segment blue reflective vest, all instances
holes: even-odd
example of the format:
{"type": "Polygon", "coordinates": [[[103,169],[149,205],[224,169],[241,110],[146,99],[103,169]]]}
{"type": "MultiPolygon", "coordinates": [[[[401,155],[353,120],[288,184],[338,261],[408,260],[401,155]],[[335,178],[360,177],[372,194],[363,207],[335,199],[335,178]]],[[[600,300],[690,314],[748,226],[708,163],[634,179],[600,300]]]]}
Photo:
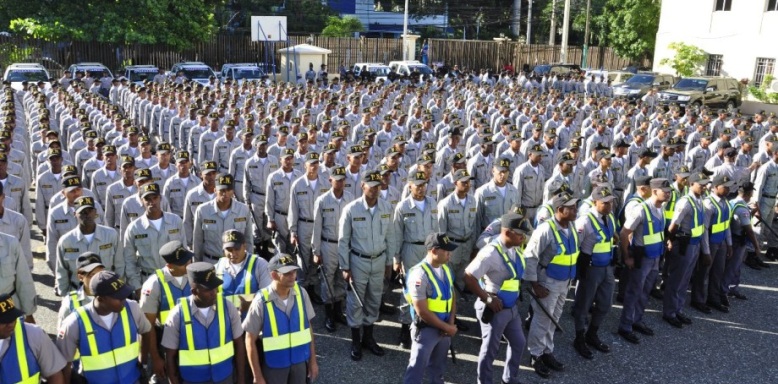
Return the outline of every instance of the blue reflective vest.
{"type": "MultiPolygon", "coordinates": [[[[422,261],[414,267],[413,266],[409,272],[416,268],[422,268],[428,278],[430,286],[432,287],[432,295],[426,299],[428,309],[440,319],[445,322],[449,320],[453,303],[453,278],[449,267],[445,264],[441,266],[444,276],[441,280],[433,271],[431,266],[426,261],[422,261]]],[[[410,306],[411,317],[415,320],[416,314],[413,305],[412,299],[407,289],[407,281],[404,290],[405,297],[410,306]]]]}
{"type": "Polygon", "coordinates": [[[702,206],[698,206],[691,195],[687,195],[683,197],[687,199],[693,210],[692,214],[693,214],[692,220],[691,235],[689,245],[696,245],[700,243],[701,239],[704,229],[704,210],[702,206]]]}
{"type": "Polygon", "coordinates": [[[172,284],[167,283],[164,276],[164,272],[159,268],[156,273],[161,290],[159,311],[159,321],[163,326],[166,322],[169,312],[181,298],[186,297],[191,295],[191,289],[187,280],[185,280],[185,285],[183,289],[179,288],[172,284]]]}
{"type": "Polygon", "coordinates": [[[557,227],[553,219],[548,221],[555,239],[556,244],[555,251],[555,255],[546,268],[546,275],[556,280],[569,280],[575,278],[576,274],[576,269],[577,259],[580,251],[578,242],[577,231],[572,225],[568,226],[568,230],[569,236],[564,236],[557,227]]]}
{"type": "MultiPolygon", "coordinates": [[[[234,277],[229,273],[225,273],[220,276],[223,281],[222,287],[220,288],[225,298],[236,306],[240,310],[241,303],[240,296],[249,302],[253,300],[254,294],[260,290],[259,282],[255,277],[255,272],[257,267],[257,256],[253,255],[249,255],[245,261],[243,267],[239,273],[234,277]]],[[[242,313],[242,318],[246,315],[242,313]]]]}
{"type": "Polygon", "coordinates": [[[608,214],[607,219],[608,223],[605,225],[600,224],[598,220],[591,211],[588,215],[590,222],[595,230],[596,241],[591,254],[592,258],[591,262],[592,266],[598,267],[602,267],[610,265],[613,255],[614,233],[616,230],[615,220],[612,214],[608,214]]]}
{"type": "Polygon", "coordinates": [[[729,228],[732,215],[731,209],[729,203],[726,199],[721,199],[722,203],[721,205],[712,197],[707,197],[716,210],[716,214],[710,224],[709,240],[710,244],[720,244],[726,240],[726,232],[729,228]]]}
{"type": "Polygon", "coordinates": [[[665,223],[663,218],[655,218],[652,214],[647,201],[643,201],[640,206],[644,211],[646,220],[643,224],[643,245],[645,252],[647,258],[652,259],[658,258],[663,254],[664,248],[664,229],[665,223]]]}
{"type": "Polygon", "coordinates": [[[501,256],[504,264],[511,275],[511,277],[503,281],[497,295],[501,299],[504,308],[512,308],[515,304],[519,297],[520,287],[520,281],[523,276],[525,268],[525,261],[522,252],[518,247],[514,247],[516,254],[516,259],[512,262],[498,241],[494,241],[492,244],[501,256]]]}
{"type": "Polygon", "coordinates": [[[31,349],[28,342],[26,329],[23,321],[19,318],[14,329],[13,337],[7,341],[9,341],[8,349],[0,361],[0,384],[36,384],[40,383],[40,368],[36,358],[31,349]]]}
{"type": "Polygon", "coordinates": [[[79,349],[83,373],[88,383],[111,384],[133,383],[139,379],[141,374],[138,359],[140,352],[140,339],[137,326],[130,316],[129,304],[125,303],[125,307],[118,315],[118,319],[110,331],[95,323],[90,313],[83,306],[77,310],[79,325],[79,349]]]}
{"type": "Polygon", "coordinates": [[[226,379],[233,373],[233,358],[234,354],[232,326],[226,306],[226,301],[221,295],[217,295],[216,304],[216,314],[207,328],[194,315],[195,308],[190,308],[188,297],[180,298],[181,319],[179,329],[179,369],[182,379],[189,382],[218,382],[226,379]]]}
{"type": "Polygon", "coordinates": [[[286,368],[309,360],[310,356],[311,332],[307,314],[299,286],[295,284],[294,288],[295,296],[295,304],[288,316],[283,310],[274,305],[269,296],[269,288],[262,289],[265,309],[263,315],[263,335],[262,340],[266,364],[271,368],[286,368]]]}

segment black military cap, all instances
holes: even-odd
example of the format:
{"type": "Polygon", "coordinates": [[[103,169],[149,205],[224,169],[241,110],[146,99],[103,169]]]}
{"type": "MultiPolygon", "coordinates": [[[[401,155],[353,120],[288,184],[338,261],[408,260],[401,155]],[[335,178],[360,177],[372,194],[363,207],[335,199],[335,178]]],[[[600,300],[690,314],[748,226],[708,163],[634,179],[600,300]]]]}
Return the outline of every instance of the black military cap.
{"type": "Polygon", "coordinates": [[[190,161],[190,155],[188,151],[184,150],[180,151],[177,151],[175,155],[175,159],[176,163],[187,161],[190,161]]]}
{"type": "Polygon", "coordinates": [[[121,166],[128,165],[135,166],[135,159],[131,156],[126,155],[121,157],[121,166]]]}
{"type": "Polygon", "coordinates": [[[171,241],[164,244],[159,250],[160,255],[168,264],[181,265],[185,265],[193,258],[194,253],[185,248],[181,241],[171,241]]]}
{"type": "Polygon", "coordinates": [[[135,170],[134,175],[135,181],[139,182],[153,179],[150,169],[146,168],[140,168],[135,170]]]}
{"type": "Polygon", "coordinates": [[[100,257],[98,254],[91,252],[85,252],[80,255],[77,259],[77,270],[88,274],[93,270],[98,267],[104,266],[100,257]]]}
{"type": "Polygon", "coordinates": [[[75,200],[74,205],[75,214],[76,213],[78,213],[85,209],[91,208],[95,209],[95,202],[93,198],[94,197],[86,196],[82,196],[75,200]]]}
{"type": "Polygon", "coordinates": [[[731,177],[724,175],[716,175],[712,180],[712,184],[714,187],[723,186],[730,188],[735,187],[736,183],[731,177]]]}
{"type": "Polygon", "coordinates": [[[242,232],[235,229],[229,229],[223,233],[222,237],[223,247],[225,249],[231,248],[235,248],[239,247],[245,243],[245,237],[242,232]]]}
{"type": "Polygon", "coordinates": [[[160,195],[161,194],[159,185],[156,183],[148,183],[150,184],[143,185],[140,189],[141,194],[140,196],[142,199],[149,195],[156,194],[156,195],[160,195]]]}
{"type": "Polygon", "coordinates": [[[447,237],[445,233],[437,233],[433,232],[433,233],[428,234],[425,240],[425,245],[427,250],[440,249],[447,251],[453,251],[457,248],[457,244],[447,237]]]}
{"type": "Polygon", "coordinates": [[[6,293],[0,295],[0,324],[8,324],[12,323],[17,320],[24,315],[24,312],[17,308],[10,294],[6,293]]]}
{"type": "Polygon", "coordinates": [[[680,176],[681,178],[685,178],[690,176],[691,174],[689,167],[684,165],[679,168],[678,173],[676,173],[676,176],[680,176]]]}
{"type": "Polygon", "coordinates": [[[373,187],[381,185],[383,178],[382,178],[380,173],[375,171],[369,171],[364,174],[362,181],[364,183],[369,187],[373,187]]]}
{"type": "Polygon", "coordinates": [[[215,289],[222,285],[222,280],[217,277],[214,266],[212,264],[205,262],[197,262],[190,264],[186,267],[188,280],[191,286],[197,285],[205,288],[209,290],[215,289]]]}
{"type": "Polygon", "coordinates": [[[611,189],[607,186],[599,186],[594,188],[591,195],[593,200],[606,202],[614,200],[615,198],[611,189]]]}
{"type": "Polygon", "coordinates": [[[454,174],[454,181],[457,182],[464,182],[472,180],[472,177],[468,171],[464,169],[458,169],[454,174]]]}
{"type": "Polygon", "coordinates": [[[621,138],[620,138],[614,143],[614,147],[617,148],[621,147],[622,148],[629,148],[630,146],[630,145],[625,139],[621,138]]]}
{"type": "Polygon", "coordinates": [[[307,152],[305,159],[305,163],[310,164],[314,163],[318,163],[320,158],[319,153],[315,152],[309,152],[308,154],[307,152]]]}
{"type": "Polygon", "coordinates": [[[654,158],[658,156],[658,153],[651,150],[651,149],[647,147],[642,149],[638,152],[638,156],[641,157],[647,157],[654,158]]]}
{"type": "Polygon", "coordinates": [[[123,281],[119,277],[115,272],[104,270],[93,276],[90,282],[90,289],[95,296],[99,296],[110,297],[119,300],[123,300],[128,298],[133,293],[134,289],[123,281]]]}
{"type": "Polygon", "coordinates": [[[417,164],[420,165],[430,164],[434,163],[434,158],[431,156],[427,154],[422,154],[424,155],[419,156],[417,160],[417,164]]]}
{"type": "Polygon", "coordinates": [[[201,171],[205,174],[207,174],[211,172],[216,172],[217,170],[217,166],[215,162],[213,161],[206,161],[201,164],[201,171]]]}
{"type": "Polygon", "coordinates": [[[564,206],[574,206],[578,203],[579,199],[575,198],[569,193],[562,193],[553,197],[551,201],[552,206],[555,211],[564,206]]]}
{"type": "Polygon", "coordinates": [[[346,171],[345,167],[340,166],[336,166],[338,167],[333,168],[330,174],[330,177],[335,180],[342,180],[346,178],[346,171]]]}
{"type": "Polygon", "coordinates": [[[218,190],[227,189],[232,190],[234,187],[234,179],[232,175],[228,174],[223,174],[221,173],[217,175],[216,182],[216,189],[218,190]]]}
{"type": "Polygon", "coordinates": [[[510,170],[511,160],[507,158],[498,158],[494,163],[493,167],[498,170],[501,171],[508,171],[510,170]]]}
{"type": "Polygon", "coordinates": [[[156,145],[156,149],[157,153],[169,153],[171,150],[171,146],[169,143],[165,142],[161,142],[156,145]]]}
{"type": "Polygon", "coordinates": [[[62,154],[61,149],[53,148],[49,148],[47,154],[47,158],[50,159],[54,157],[62,157],[62,154]]]}
{"type": "Polygon", "coordinates": [[[78,175],[78,171],[75,165],[69,164],[67,165],[63,165],[62,168],[62,175],[65,177],[70,176],[74,176],[78,175]]]}
{"type": "Polygon", "coordinates": [[[268,268],[273,271],[283,274],[296,270],[300,269],[296,262],[294,258],[287,254],[281,253],[270,260],[268,264],[268,268]]]}
{"type": "Polygon", "coordinates": [[[744,192],[750,192],[754,190],[755,188],[754,184],[753,183],[749,181],[750,182],[745,182],[739,186],[738,190],[744,192]]]}
{"type": "Polygon", "coordinates": [[[424,172],[417,171],[411,177],[410,176],[408,181],[412,184],[417,185],[419,185],[426,184],[428,181],[424,172]]]}
{"type": "Polygon", "coordinates": [[[104,146],[103,147],[102,152],[104,155],[111,154],[116,154],[117,152],[116,146],[114,145],[106,145],[104,146]]]}
{"type": "Polygon", "coordinates": [[[282,150],[279,156],[280,159],[286,159],[284,158],[294,157],[295,152],[294,150],[290,148],[287,148],[282,150]]]}
{"type": "Polygon", "coordinates": [[[695,183],[703,185],[710,183],[710,179],[708,177],[705,173],[694,173],[690,176],[689,181],[691,183],[695,183]]]}
{"type": "Polygon", "coordinates": [[[466,163],[467,160],[464,154],[460,153],[455,153],[451,158],[451,163],[454,164],[459,164],[466,163]]]}
{"type": "Polygon", "coordinates": [[[501,216],[501,227],[527,235],[532,231],[532,227],[526,219],[521,215],[517,213],[513,212],[509,212],[501,216]]]}
{"type": "Polygon", "coordinates": [[[63,178],[61,182],[62,187],[65,192],[69,192],[77,188],[78,188],[82,187],[81,180],[82,179],[78,176],[70,176],[63,178]]]}

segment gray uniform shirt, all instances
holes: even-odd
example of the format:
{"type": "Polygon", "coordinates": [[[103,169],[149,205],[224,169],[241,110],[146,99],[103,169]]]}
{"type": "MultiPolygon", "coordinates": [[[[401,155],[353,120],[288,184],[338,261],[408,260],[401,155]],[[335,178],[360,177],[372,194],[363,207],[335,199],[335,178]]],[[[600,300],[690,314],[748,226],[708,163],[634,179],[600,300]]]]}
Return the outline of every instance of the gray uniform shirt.
{"type": "Polygon", "coordinates": [[[90,242],[77,226],[60,238],[57,246],[56,283],[60,293],[65,293],[77,289],[81,284],[77,276],[77,259],[83,252],[93,252],[99,255],[102,263],[108,270],[116,272],[118,276],[124,276],[125,270],[125,265],[122,248],[122,243],[119,239],[117,231],[106,226],[97,225],[90,242]]]}
{"type": "MultiPolygon", "coordinates": [[[[122,204],[121,209],[119,227],[119,232],[120,236],[124,234],[130,223],[145,213],[145,209],[138,193],[134,193],[134,194],[126,198],[122,204]]],[[[170,212],[170,209],[166,199],[161,199],[160,204],[160,209],[164,212],[170,212]]]]}
{"type": "Polygon", "coordinates": [[[182,218],[184,217],[185,200],[188,192],[194,189],[203,182],[196,175],[192,174],[185,178],[181,178],[178,174],[173,174],[165,183],[162,191],[162,195],[167,201],[170,211],[182,218]],[[187,180],[185,184],[184,180],[187,180]]]}
{"type": "Polygon", "coordinates": [[[110,185],[106,191],[105,221],[104,221],[107,226],[117,229],[119,229],[121,221],[121,208],[125,199],[137,193],[136,185],[126,186],[122,179],[110,185]]]}
{"type": "Polygon", "coordinates": [[[538,164],[536,173],[530,162],[528,162],[518,167],[513,177],[513,183],[520,198],[520,202],[521,206],[534,208],[539,206],[543,201],[543,189],[545,181],[545,171],[542,165],[538,164]]]}
{"type": "Polygon", "coordinates": [[[202,182],[199,185],[189,191],[186,196],[184,206],[184,213],[183,220],[187,244],[191,247],[193,240],[193,235],[195,216],[195,212],[201,204],[211,201],[215,196],[215,190],[213,195],[208,194],[204,188],[202,182]]]}
{"type": "Polygon", "coordinates": [[[314,203],[318,197],[329,191],[330,185],[327,177],[320,173],[317,176],[315,188],[313,188],[312,180],[309,180],[305,174],[298,178],[292,183],[290,197],[288,213],[288,225],[290,233],[294,234],[298,234],[298,222],[302,220],[307,225],[314,224],[309,222],[314,220],[314,203]]]}
{"type": "Polygon", "coordinates": [[[8,234],[19,240],[22,251],[29,267],[32,269],[33,265],[33,261],[30,237],[30,225],[23,215],[11,209],[5,208],[2,216],[0,216],[0,233],[8,234]]]}
{"type": "Polygon", "coordinates": [[[363,196],[347,204],[340,219],[339,225],[341,237],[338,244],[339,263],[342,270],[350,270],[350,255],[352,251],[369,256],[378,256],[386,252],[386,266],[392,265],[392,256],[397,254],[398,246],[392,221],[392,207],[388,202],[378,199],[375,207],[369,208],[363,196]]]}
{"type": "Polygon", "coordinates": [[[37,296],[34,283],[32,278],[31,269],[28,265],[26,259],[23,255],[19,242],[15,238],[0,232],[0,293],[9,293],[16,292],[11,295],[18,308],[27,315],[31,315],[35,313],[37,309],[36,300],[37,296]]]}
{"type": "Polygon", "coordinates": [[[249,254],[253,253],[253,219],[247,205],[233,199],[230,208],[224,213],[218,208],[215,200],[206,203],[199,206],[195,214],[193,238],[193,249],[196,260],[202,261],[204,256],[208,256],[213,259],[221,257],[223,253],[222,243],[221,239],[224,232],[229,229],[234,229],[244,233],[246,249],[249,254]]]}
{"type": "MultiPolygon", "coordinates": [[[[56,342],[57,347],[67,362],[73,362],[79,343],[80,334],[79,329],[78,312],[72,312],[63,322],[59,330],[56,342]]],[[[152,326],[142,313],[137,302],[128,299],[126,302],[129,308],[128,319],[136,324],[139,336],[152,330],[152,326]]],[[[104,324],[101,316],[97,314],[94,308],[94,301],[83,307],[92,320],[94,326],[98,326],[110,331],[117,322],[120,317],[120,313],[114,314],[112,324],[104,324]]]]}
{"type": "MultiPolygon", "coordinates": [[[[437,202],[433,199],[429,197],[424,198],[424,206],[422,211],[419,202],[409,196],[401,201],[394,211],[393,222],[396,239],[398,245],[405,242],[410,243],[424,243],[427,235],[433,232],[438,232],[438,213],[437,202]]],[[[396,264],[400,262],[402,258],[399,254],[394,255],[396,264]]]]}
{"type": "MultiPolygon", "coordinates": [[[[695,197],[691,193],[684,196],[679,196],[675,206],[674,213],[670,225],[675,224],[678,226],[680,231],[686,234],[691,234],[696,214],[694,209],[698,210],[702,213],[703,222],[697,224],[701,225],[705,225],[704,220],[705,215],[703,209],[702,199],[695,197]],[[688,199],[693,199],[695,208],[693,208],[688,199]]],[[[701,236],[701,247],[703,254],[709,254],[708,231],[704,230],[701,236]]]]}
{"type": "Polygon", "coordinates": [[[475,198],[469,194],[461,200],[453,193],[447,196],[438,203],[438,212],[437,219],[440,232],[444,232],[451,239],[460,243],[469,240],[472,236],[476,235],[477,206],[475,198]]]}
{"type": "Polygon", "coordinates": [[[125,273],[128,284],[134,287],[140,287],[142,282],[142,276],[149,276],[166,264],[159,254],[159,249],[168,242],[177,240],[183,242],[184,238],[183,230],[183,223],[179,217],[166,211],[162,218],[162,223],[158,231],[145,214],[130,224],[123,238],[123,247],[125,263],[125,273]]]}
{"type": "Polygon", "coordinates": [[[90,184],[90,188],[95,194],[97,201],[104,206],[106,206],[106,195],[108,187],[114,183],[121,180],[121,174],[118,165],[117,170],[110,171],[103,167],[96,171],[91,177],[90,184]],[[114,174],[111,177],[111,172],[114,174]]]}
{"type": "Polygon", "coordinates": [[[512,278],[512,273],[506,266],[502,256],[496,249],[495,244],[499,244],[510,260],[515,263],[517,257],[524,257],[514,248],[508,248],[496,238],[494,241],[488,244],[481,249],[474,260],[466,267],[465,272],[471,275],[478,280],[482,281],[484,290],[493,294],[497,293],[505,280],[512,278]]]}
{"type": "MultiPolygon", "coordinates": [[[[35,357],[36,362],[39,366],[41,378],[45,378],[60,372],[66,366],[66,361],[49,337],[39,326],[32,324],[22,323],[27,344],[35,357]]],[[[10,337],[3,340],[5,342],[0,344],[0,356],[4,356],[8,352],[12,342],[18,342],[22,343],[25,341],[19,340],[14,340],[14,333],[12,331],[10,337]]]]}
{"type": "MultiPolygon", "coordinates": [[[[493,181],[491,181],[475,191],[474,198],[476,202],[478,215],[477,220],[477,230],[484,228],[493,220],[500,217],[509,210],[511,206],[518,203],[521,195],[514,186],[508,183],[504,185],[505,191],[504,196],[493,181]]],[[[541,191],[538,196],[542,195],[541,191]]]]}
{"type": "Polygon", "coordinates": [[[354,200],[353,195],[344,190],[340,199],[336,198],[331,189],[328,192],[318,197],[314,204],[314,218],[312,242],[312,251],[314,255],[322,255],[321,250],[322,241],[333,242],[337,243],[339,236],[339,221],[342,213],[347,204],[354,200]]]}

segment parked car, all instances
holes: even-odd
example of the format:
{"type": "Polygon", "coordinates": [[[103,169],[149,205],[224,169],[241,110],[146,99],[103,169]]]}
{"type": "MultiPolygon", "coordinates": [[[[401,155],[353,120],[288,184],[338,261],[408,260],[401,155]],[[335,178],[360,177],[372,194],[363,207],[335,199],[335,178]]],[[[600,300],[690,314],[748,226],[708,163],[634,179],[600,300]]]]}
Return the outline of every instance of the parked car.
{"type": "Polygon", "coordinates": [[[159,72],[159,68],[155,66],[151,65],[134,65],[125,67],[123,76],[128,79],[131,83],[139,84],[143,84],[147,80],[152,80],[159,72]]]}
{"type": "Polygon", "coordinates": [[[260,80],[266,74],[265,70],[255,63],[229,63],[222,66],[220,74],[222,80],[228,79],[235,80],[239,83],[246,81],[260,80]]]}
{"type": "Polygon", "coordinates": [[[625,83],[613,87],[613,92],[615,96],[625,96],[629,101],[634,101],[642,98],[652,87],[657,88],[660,92],[671,88],[676,81],[676,79],[673,75],[650,73],[638,73],[628,79],[625,83]]]}
{"type": "Polygon", "coordinates": [[[386,80],[388,75],[391,71],[390,67],[382,63],[355,63],[352,70],[354,77],[360,77],[362,73],[363,68],[366,68],[369,74],[369,78],[377,82],[381,80],[386,80]]]}
{"type": "Polygon", "coordinates": [[[703,76],[699,77],[694,77],[684,78],[679,81],[671,88],[664,91],[659,94],[659,98],[660,104],[666,104],[675,103],[682,107],[691,106],[697,108],[704,105],[713,108],[726,108],[731,111],[738,107],[742,104],[742,92],[736,79],[729,77],[714,77],[703,76]]]}
{"type": "Polygon", "coordinates": [[[575,64],[542,64],[534,67],[533,70],[536,76],[541,76],[547,73],[554,73],[558,75],[565,75],[571,72],[580,73],[581,69],[579,65],[575,64]]]}
{"type": "Polygon", "coordinates": [[[203,85],[208,85],[211,76],[216,77],[216,75],[212,68],[201,62],[182,62],[172,65],[169,75],[174,78],[180,71],[189,80],[194,81],[203,85]]]}
{"type": "Polygon", "coordinates": [[[43,65],[36,63],[15,63],[6,67],[3,78],[3,80],[11,83],[11,87],[16,90],[20,90],[23,88],[22,83],[26,80],[31,86],[37,84],[37,82],[42,81],[45,83],[46,87],[50,87],[50,77],[48,72],[43,65]]]}
{"type": "Polygon", "coordinates": [[[635,74],[629,72],[623,71],[592,70],[587,70],[584,75],[588,81],[594,76],[596,78],[603,78],[610,81],[612,86],[616,86],[625,82],[635,74]]]}
{"type": "Polygon", "coordinates": [[[414,72],[417,72],[424,76],[430,76],[434,75],[433,70],[426,65],[418,61],[391,61],[388,65],[392,71],[396,72],[399,75],[409,75],[414,72]]]}
{"type": "Polygon", "coordinates": [[[68,72],[71,72],[73,78],[75,79],[76,72],[84,72],[85,76],[89,76],[97,80],[103,77],[103,72],[107,72],[110,77],[114,77],[110,69],[101,63],[95,62],[83,62],[81,63],[77,63],[72,65],[68,68],[68,72]]]}

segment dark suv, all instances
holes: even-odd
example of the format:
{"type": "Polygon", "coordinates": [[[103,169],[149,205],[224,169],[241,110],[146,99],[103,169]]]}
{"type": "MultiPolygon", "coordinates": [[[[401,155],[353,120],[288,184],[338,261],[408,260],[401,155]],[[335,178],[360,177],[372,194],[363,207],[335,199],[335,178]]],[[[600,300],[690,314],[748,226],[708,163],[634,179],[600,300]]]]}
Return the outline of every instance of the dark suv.
{"type": "Polygon", "coordinates": [[[633,101],[640,99],[653,87],[657,88],[660,92],[669,89],[676,81],[675,77],[671,75],[648,73],[639,73],[630,78],[624,83],[614,87],[613,90],[614,96],[619,96],[626,97],[628,100],[633,101]]]}
{"type": "Polygon", "coordinates": [[[713,108],[726,108],[730,111],[738,107],[742,104],[742,93],[737,79],[726,77],[706,77],[696,77],[684,78],[679,81],[671,88],[659,94],[659,100],[660,104],[666,104],[675,103],[682,107],[691,106],[697,108],[704,105],[713,108]]]}

